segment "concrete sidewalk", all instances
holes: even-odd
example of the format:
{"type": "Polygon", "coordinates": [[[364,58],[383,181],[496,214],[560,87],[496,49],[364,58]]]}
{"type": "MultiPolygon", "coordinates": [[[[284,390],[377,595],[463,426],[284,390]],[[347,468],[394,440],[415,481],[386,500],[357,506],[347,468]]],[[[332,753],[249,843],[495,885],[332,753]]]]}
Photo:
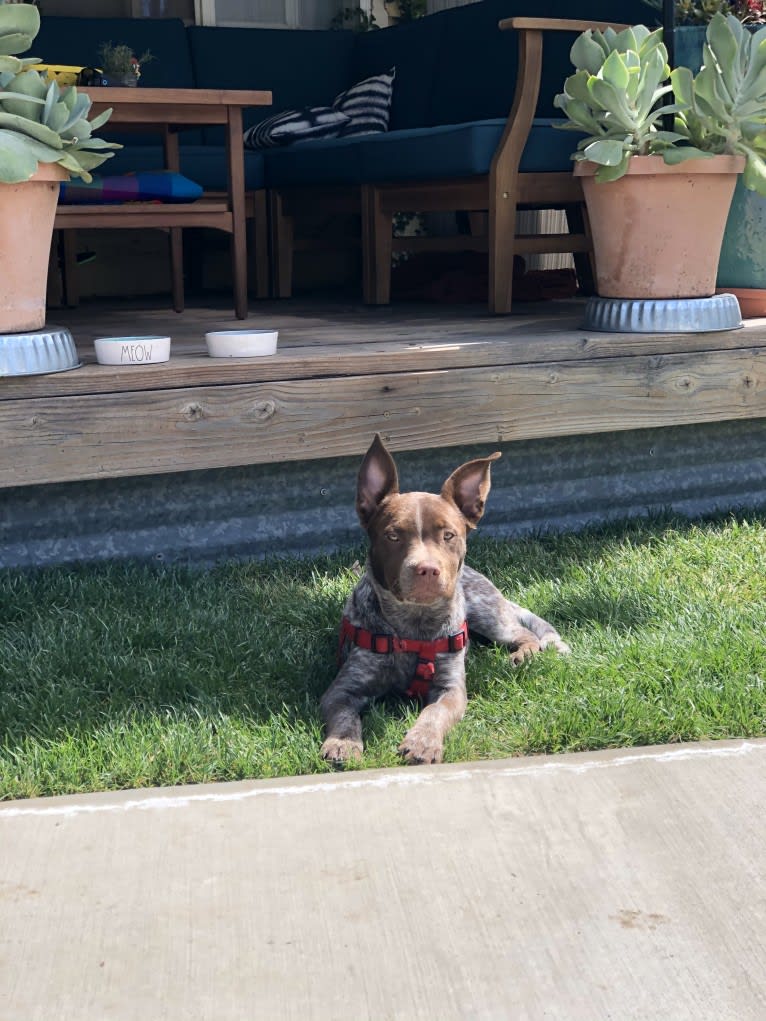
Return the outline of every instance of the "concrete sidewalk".
{"type": "Polygon", "coordinates": [[[766,1019],[766,741],[746,741],[539,758],[8,803],[0,805],[0,1015],[1,1021],[128,1021],[263,1019],[439,1019],[584,1019],[701,1019],[742,1021],[766,1019]]]}

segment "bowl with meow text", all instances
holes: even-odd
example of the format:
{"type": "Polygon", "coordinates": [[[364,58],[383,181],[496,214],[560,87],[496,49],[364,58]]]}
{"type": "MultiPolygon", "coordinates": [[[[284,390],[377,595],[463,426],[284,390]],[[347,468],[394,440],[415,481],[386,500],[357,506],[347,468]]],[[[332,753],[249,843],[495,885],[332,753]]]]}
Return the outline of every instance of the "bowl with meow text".
{"type": "Polygon", "coordinates": [[[208,352],[211,357],[229,357],[233,358],[256,357],[275,354],[277,347],[278,331],[270,330],[234,329],[206,332],[205,337],[208,352]]]}
{"type": "Polygon", "coordinates": [[[171,339],[169,336],[121,336],[96,338],[94,344],[97,361],[105,365],[140,365],[161,363],[169,360],[171,339]]]}

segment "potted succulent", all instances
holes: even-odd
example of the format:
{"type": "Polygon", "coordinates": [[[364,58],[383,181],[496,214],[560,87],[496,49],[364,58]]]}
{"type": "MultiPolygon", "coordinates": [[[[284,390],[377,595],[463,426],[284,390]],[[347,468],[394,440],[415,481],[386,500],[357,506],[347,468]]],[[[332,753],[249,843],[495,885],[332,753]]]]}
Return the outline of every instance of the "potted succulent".
{"type": "Polygon", "coordinates": [[[110,41],[101,44],[98,49],[100,68],[101,73],[96,84],[104,86],[113,86],[136,87],[141,74],[141,65],[146,63],[153,59],[151,52],[147,51],[137,58],[131,47],[125,44],[114,44],[110,41]]]}
{"type": "Polygon", "coordinates": [[[598,294],[603,297],[663,299],[705,297],[714,294],[719,252],[737,175],[744,171],[743,184],[766,195],[766,166],[761,135],[766,129],[766,48],[749,47],[750,36],[735,17],[716,14],[708,24],[702,68],[696,78],[686,66],[670,71],[661,31],[638,26],[617,33],[612,30],[583,32],[572,47],[571,58],[577,70],[554,102],[567,115],[569,126],[584,134],[574,154],[575,174],[581,176],[592,231],[598,294]]]}
{"type": "Polygon", "coordinates": [[[47,268],[60,181],[72,175],[91,181],[90,171],[112,155],[108,150],[120,146],[93,137],[92,132],[104,124],[112,111],[106,111],[89,122],[90,99],[72,87],[62,89],[33,68],[38,58],[15,56],[28,50],[39,29],[40,17],[36,5],[0,2],[0,281],[0,332],[10,333],[37,330],[44,324],[47,268]]]}

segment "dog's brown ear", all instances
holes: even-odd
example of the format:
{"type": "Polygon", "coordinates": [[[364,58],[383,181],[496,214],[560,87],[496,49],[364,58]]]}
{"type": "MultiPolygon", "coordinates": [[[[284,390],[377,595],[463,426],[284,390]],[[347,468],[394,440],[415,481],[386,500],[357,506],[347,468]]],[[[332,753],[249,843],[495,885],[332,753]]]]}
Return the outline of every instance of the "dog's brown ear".
{"type": "Polygon", "coordinates": [[[366,528],[377,507],[386,496],[399,491],[397,470],[393,458],[382,442],[380,435],[376,434],[374,439],[366,454],[359,471],[357,489],[356,508],[362,526],[366,528]]]}
{"type": "Polygon", "coordinates": [[[441,496],[455,503],[471,528],[476,526],[483,514],[486,500],[490,490],[490,464],[501,456],[501,452],[496,452],[488,457],[475,460],[463,464],[452,473],[442,487],[441,496]]]}

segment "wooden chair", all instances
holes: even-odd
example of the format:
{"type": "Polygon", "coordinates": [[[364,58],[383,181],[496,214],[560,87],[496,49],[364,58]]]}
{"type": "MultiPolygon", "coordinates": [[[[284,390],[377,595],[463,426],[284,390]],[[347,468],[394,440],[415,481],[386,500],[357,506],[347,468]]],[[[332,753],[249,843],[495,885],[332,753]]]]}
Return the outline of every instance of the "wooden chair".
{"type": "MultiPolygon", "coordinates": [[[[514,254],[573,253],[580,285],[585,292],[592,291],[591,244],[580,183],[570,172],[520,172],[521,157],[535,116],[542,77],[543,31],[582,32],[589,28],[620,30],[628,26],[613,23],[515,17],[500,21],[501,30],[515,29],[519,35],[519,68],[513,104],[488,175],[450,180],[433,180],[364,185],[361,192],[364,301],[373,304],[386,304],[390,302],[392,252],[396,251],[453,250],[471,249],[489,252],[489,309],[496,314],[511,313],[514,254]],[[392,237],[393,217],[398,211],[485,213],[484,218],[472,214],[472,224],[487,223],[484,233],[446,237],[392,237]],[[566,215],[570,232],[559,234],[518,235],[515,215],[521,209],[561,209],[566,215]]],[[[562,68],[562,85],[567,69],[562,68]]]]}

